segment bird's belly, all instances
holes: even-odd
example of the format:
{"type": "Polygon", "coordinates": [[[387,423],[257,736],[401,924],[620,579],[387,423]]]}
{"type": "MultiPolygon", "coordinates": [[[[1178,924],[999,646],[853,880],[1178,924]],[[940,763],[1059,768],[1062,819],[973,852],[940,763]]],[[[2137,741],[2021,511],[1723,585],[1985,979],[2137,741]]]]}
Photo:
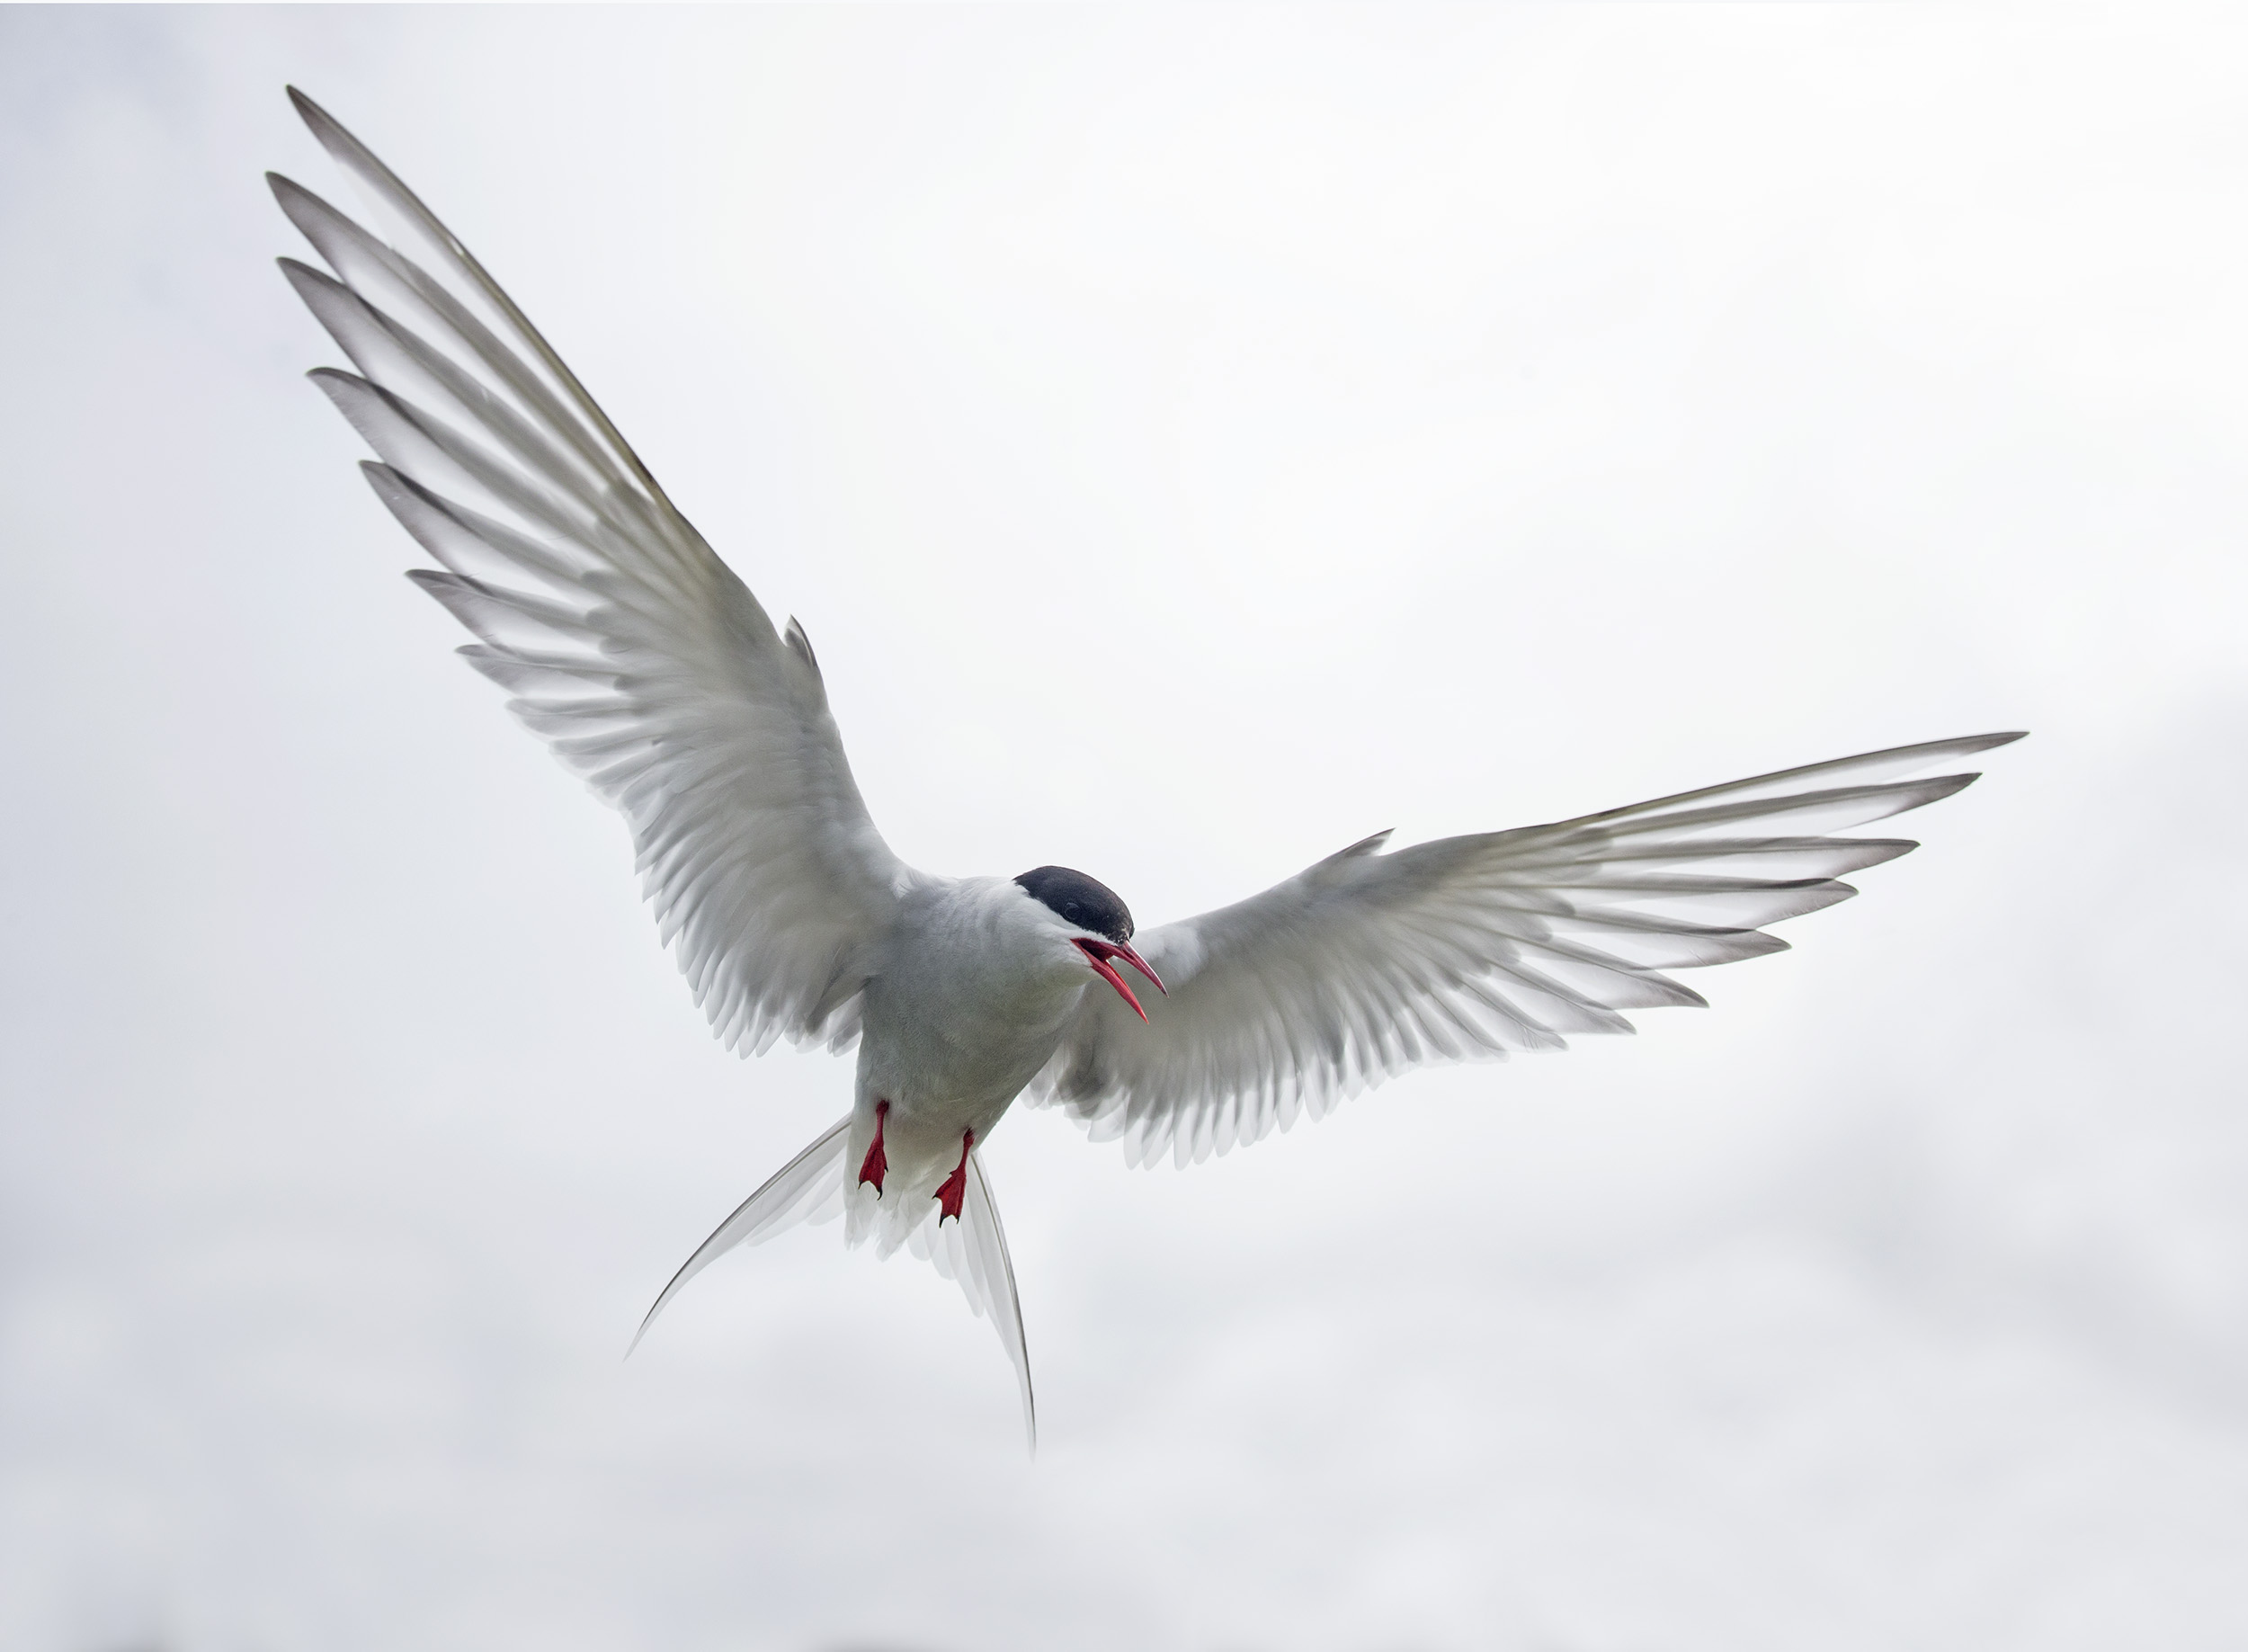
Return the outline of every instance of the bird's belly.
{"type": "Polygon", "coordinates": [[[1003,992],[966,990],[897,992],[879,979],[870,983],[863,1008],[857,1102],[862,1112],[887,1100],[894,1118],[914,1134],[941,1135],[957,1153],[960,1132],[973,1129],[980,1140],[1050,1057],[1083,988],[1003,992]]]}

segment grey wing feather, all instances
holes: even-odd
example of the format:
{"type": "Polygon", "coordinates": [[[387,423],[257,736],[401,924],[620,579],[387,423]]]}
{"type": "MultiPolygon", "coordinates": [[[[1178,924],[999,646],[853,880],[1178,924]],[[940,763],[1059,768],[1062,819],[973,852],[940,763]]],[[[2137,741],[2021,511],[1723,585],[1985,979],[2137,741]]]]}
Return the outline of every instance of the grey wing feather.
{"type": "Polygon", "coordinates": [[[850,770],[808,641],[792,620],[786,636],[674,505],[561,360],[466,249],[380,162],[308,99],[291,91],[300,113],[328,152],[365,192],[399,245],[387,245],[289,179],[271,178],[276,199],[334,273],[284,259],[285,275],[358,371],[319,370],[312,376],[379,457],[363,467],[379,498],[441,566],[412,576],[478,639],[460,653],[511,694],[510,709],[629,822],[647,897],[716,1033],[747,1054],[781,1038],[844,1049],[857,1037],[859,993],[871,972],[898,893],[913,877],[875,830],[850,770]]]}
{"type": "Polygon", "coordinates": [[[1793,769],[1554,824],[1441,840],[1384,855],[1385,833],[1362,841],[1241,904],[1144,932],[1136,942],[1170,989],[1147,1000],[1145,1026],[1111,995],[1089,993],[1031,1094],[1086,1122],[1097,1140],[1122,1138],[1133,1160],[1192,1162],[1326,1112],[1342,1098],[1417,1064],[1502,1058],[1513,1049],[1560,1049],[1570,1034],[1632,1031],[1624,1010],[1705,1002],[1667,973],[1785,950],[1762,926],[1830,906],[1857,892],[1840,877],[1908,853],[1912,841],[1830,836],[1951,796],[1976,775],[1895,780],[2021,737],[2009,733],[1928,743],[1793,769]]]}

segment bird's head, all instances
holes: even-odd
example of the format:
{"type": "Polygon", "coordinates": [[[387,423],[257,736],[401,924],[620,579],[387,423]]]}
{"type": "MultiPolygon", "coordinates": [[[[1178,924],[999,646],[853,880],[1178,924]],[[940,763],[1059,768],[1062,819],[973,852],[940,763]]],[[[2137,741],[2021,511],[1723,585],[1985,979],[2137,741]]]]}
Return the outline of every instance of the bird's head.
{"type": "Polygon", "coordinates": [[[1111,960],[1120,960],[1134,968],[1161,992],[1167,991],[1153,969],[1128,945],[1135,928],[1128,907],[1111,889],[1085,874],[1066,867],[1042,866],[1018,876],[1013,881],[1063,922],[1067,943],[1146,1021],[1146,1012],[1111,960]]]}

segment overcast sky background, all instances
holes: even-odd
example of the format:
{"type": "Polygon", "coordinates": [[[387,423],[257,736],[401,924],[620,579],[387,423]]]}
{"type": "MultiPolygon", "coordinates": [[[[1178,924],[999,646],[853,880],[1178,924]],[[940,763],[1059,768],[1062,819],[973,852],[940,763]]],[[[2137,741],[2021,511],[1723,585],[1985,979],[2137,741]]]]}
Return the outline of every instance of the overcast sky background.
{"type": "Polygon", "coordinates": [[[0,12],[0,541],[8,601],[0,667],[0,1644],[44,1652],[993,1652],[2218,1648],[2248,1642],[2248,1119],[2239,1072],[2248,503],[2248,36],[2235,17],[1907,9],[976,10],[0,12]],[[1887,744],[2026,726],[1971,791],[1909,819],[1923,851],[1862,875],[1864,898],[1787,926],[1796,951],[1692,978],[1714,1008],[1646,1014],[1639,1038],[1397,1081],[1327,1121],[1193,1171],[1136,1171],[1053,1115],[1018,1112],[989,1145],[1042,1398],[1043,1453],[1026,1461],[1005,1360],[948,1282],[809,1228],[712,1269],[622,1364],[638,1315],[709,1228],[847,1103],[845,1062],[719,1051],[639,907],[623,830],[505,717],[353,468],[358,442],[299,373],[338,358],[271,265],[300,248],[260,181],[268,166],[350,200],[281,94],[301,84],[403,174],[511,290],[767,607],[808,626],[874,817],[905,859],[942,872],[1083,866],[1155,923],[1237,897],[1384,826],[1405,840],[1527,823],[1887,744]]]}

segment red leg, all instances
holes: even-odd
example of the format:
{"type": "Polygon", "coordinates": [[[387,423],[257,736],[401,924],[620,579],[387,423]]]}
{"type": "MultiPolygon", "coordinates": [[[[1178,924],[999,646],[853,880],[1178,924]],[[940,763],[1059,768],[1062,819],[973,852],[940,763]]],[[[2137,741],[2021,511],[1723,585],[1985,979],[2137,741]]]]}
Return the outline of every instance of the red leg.
{"type": "Polygon", "coordinates": [[[871,1183],[876,1189],[878,1199],[881,1194],[887,1172],[887,1157],[884,1147],[884,1131],[886,1117],[891,1104],[888,1100],[878,1101],[875,1111],[876,1123],[874,1137],[860,1169],[858,1180],[860,1184],[871,1183]]]}
{"type": "Polygon", "coordinates": [[[966,1167],[969,1152],[974,1141],[974,1132],[970,1130],[964,1132],[962,1151],[959,1164],[934,1194],[941,1205],[940,1225],[948,1218],[957,1220],[960,1219],[966,1187],[966,1167]]]}

